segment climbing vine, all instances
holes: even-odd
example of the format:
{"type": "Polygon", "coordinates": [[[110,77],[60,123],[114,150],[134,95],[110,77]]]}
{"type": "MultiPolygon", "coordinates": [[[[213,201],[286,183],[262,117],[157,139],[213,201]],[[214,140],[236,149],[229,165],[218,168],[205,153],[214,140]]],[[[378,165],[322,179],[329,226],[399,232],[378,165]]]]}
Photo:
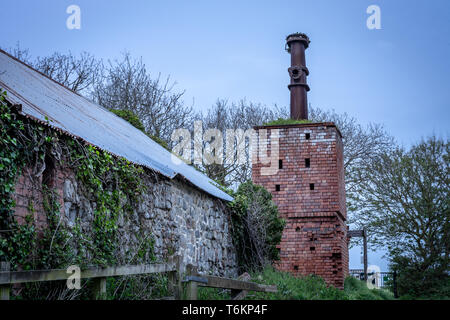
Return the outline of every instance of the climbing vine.
{"type": "Polygon", "coordinates": [[[1,92],[0,97],[0,220],[2,230],[12,215],[12,209],[15,205],[15,203],[10,196],[14,189],[16,176],[21,166],[21,151],[18,147],[18,141],[13,133],[19,130],[23,130],[23,122],[16,117],[16,115],[11,112],[5,102],[6,92],[1,92]]]}
{"type": "Polygon", "coordinates": [[[115,263],[115,253],[117,249],[117,219],[121,213],[132,213],[133,208],[131,204],[139,202],[139,196],[145,191],[146,187],[140,178],[143,173],[142,168],[134,165],[122,158],[116,158],[107,153],[93,146],[82,147],[73,141],[69,141],[68,144],[70,148],[70,158],[73,163],[79,163],[76,167],[76,177],[83,185],[96,203],[96,207],[94,213],[92,236],[92,246],[97,250],[94,250],[93,264],[110,265],[115,263]]]}
{"type": "Polygon", "coordinates": [[[10,257],[10,261],[14,266],[18,263],[24,262],[29,255],[29,250],[34,247],[34,243],[32,235],[34,234],[34,228],[29,226],[29,218],[24,226],[17,226],[13,217],[15,202],[12,197],[14,191],[17,174],[21,169],[23,165],[22,158],[23,151],[15,134],[16,132],[24,130],[23,122],[13,113],[5,102],[6,92],[0,92],[0,231],[0,257],[10,257]],[[3,235],[10,233],[12,227],[20,231],[9,236],[3,235]]]}
{"type": "MultiPolygon", "coordinates": [[[[60,133],[47,126],[20,116],[14,108],[6,102],[6,91],[0,94],[0,259],[10,261],[12,270],[63,268],[75,263],[82,267],[98,265],[103,266],[117,264],[117,256],[119,239],[118,232],[118,217],[132,214],[135,206],[140,200],[141,195],[147,191],[144,182],[145,171],[141,167],[133,164],[125,159],[113,156],[106,152],[60,133]],[[91,222],[88,233],[79,218],[71,228],[64,224],[60,196],[50,185],[43,182],[42,173],[51,161],[59,166],[71,168],[80,184],[87,199],[94,204],[91,222]],[[28,215],[20,223],[14,216],[15,205],[14,196],[16,181],[26,167],[31,168],[33,178],[41,176],[41,180],[35,179],[42,196],[42,204],[46,214],[46,227],[38,229],[35,224],[35,199],[29,198],[28,215]]],[[[137,232],[135,236],[140,244],[135,252],[129,252],[130,261],[140,263],[153,259],[153,239],[150,235],[137,232]]]]}

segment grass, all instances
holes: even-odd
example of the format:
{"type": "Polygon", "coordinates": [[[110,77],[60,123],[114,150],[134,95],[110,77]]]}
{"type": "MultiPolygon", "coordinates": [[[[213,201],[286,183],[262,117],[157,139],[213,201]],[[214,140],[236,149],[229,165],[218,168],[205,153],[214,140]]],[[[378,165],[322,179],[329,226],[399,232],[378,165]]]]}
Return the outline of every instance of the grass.
{"type": "MultiPolygon", "coordinates": [[[[246,299],[257,300],[261,299],[274,300],[386,300],[393,299],[393,294],[388,291],[380,289],[368,289],[364,282],[349,276],[345,281],[345,290],[339,290],[332,286],[327,286],[323,279],[317,276],[294,277],[288,273],[277,271],[271,267],[267,267],[262,272],[252,275],[253,282],[270,285],[276,285],[278,289],[278,293],[249,292],[246,299]]],[[[199,287],[199,300],[216,300],[231,299],[228,290],[199,287]]]]}
{"type": "Polygon", "coordinates": [[[298,124],[313,123],[313,121],[309,120],[301,120],[287,119],[279,118],[276,120],[271,121],[263,124],[266,125],[283,125],[298,124]]]}
{"type": "Polygon", "coordinates": [[[348,296],[350,300],[390,300],[394,299],[393,293],[387,290],[381,289],[369,289],[365,283],[365,282],[359,280],[353,277],[348,277],[345,281],[345,287],[344,291],[348,296]]]}

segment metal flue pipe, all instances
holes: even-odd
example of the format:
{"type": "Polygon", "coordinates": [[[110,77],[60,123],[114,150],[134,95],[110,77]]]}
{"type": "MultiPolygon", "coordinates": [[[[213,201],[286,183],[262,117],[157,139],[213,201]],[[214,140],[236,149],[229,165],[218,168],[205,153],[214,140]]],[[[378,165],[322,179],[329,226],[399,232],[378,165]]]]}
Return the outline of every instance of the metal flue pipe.
{"type": "Polygon", "coordinates": [[[307,78],[309,72],[306,66],[305,53],[305,49],[308,48],[310,41],[307,35],[302,33],[294,33],[286,37],[286,49],[291,55],[291,66],[288,70],[290,77],[290,83],[288,87],[290,91],[290,118],[297,120],[308,119],[308,114],[307,93],[310,89],[307,83],[307,78]]]}

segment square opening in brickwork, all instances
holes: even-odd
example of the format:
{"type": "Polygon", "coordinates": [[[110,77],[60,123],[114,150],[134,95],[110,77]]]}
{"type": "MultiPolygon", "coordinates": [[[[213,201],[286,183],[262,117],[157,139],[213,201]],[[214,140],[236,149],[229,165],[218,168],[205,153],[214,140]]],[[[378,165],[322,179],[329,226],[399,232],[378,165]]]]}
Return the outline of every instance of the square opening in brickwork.
{"type": "Polygon", "coordinates": [[[305,139],[308,140],[310,139],[310,133],[305,133],[305,139]]]}
{"type": "Polygon", "coordinates": [[[279,162],[279,169],[283,169],[283,160],[280,159],[279,162]]]}
{"type": "Polygon", "coordinates": [[[337,271],[334,271],[331,273],[336,274],[337,274],[337,271]]]}
{"type": "Polygon", "coordinates": [[[300,232],[301,228],[300,230],[300,227],[296,227],[295,231],[298,232],[300,232]]]}
{"type": "Polygon", "coordinates": [[[310,168],[310,158],[306,158],[305,161],[305,166],[306,168],[310,168]]]}
{"type": "Polygon", "coordinates": [[[315,188],[315,187],[314,183],[310,183],[310,190],[314,190],[315,188]]]}
{"type": "Polygon", "coordinates": [[[299,268],[298,265],[295,265],[294,268],[295,271],[298,271],[299,268]]]}
{"type": "Polygon", "coordinates": [[[275,184],[275,191],[280,191],[281,190],[281,186],[277,184],[276,186],[275,184]]]}
{"type": "Polygon", "coordinates": [[[310,247],[310,251],[315,251],[315,247],[310,247]]]}

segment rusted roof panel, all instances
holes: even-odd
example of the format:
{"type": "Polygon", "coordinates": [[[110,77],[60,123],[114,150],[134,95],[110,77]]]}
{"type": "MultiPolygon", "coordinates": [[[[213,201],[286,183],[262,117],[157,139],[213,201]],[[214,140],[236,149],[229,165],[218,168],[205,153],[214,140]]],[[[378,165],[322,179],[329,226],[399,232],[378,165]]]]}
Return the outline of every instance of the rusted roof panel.
{"type": "Polygon", "coordinates": [[[126,121],[100,106],[77,94],[0,50],[0,87],[7,91],[7,98],[11,103],[21,105],[21,112],[25,115],[47,124],[72,136],[79,138],[112,154],[123,157],[132,162],[154,170],[169,178],[173,178],[177,175],[181,175],[193,184],[204,191],[220,199],[231,201],[232,197],[216,187],[212,180],[192,167],[179,160],[176,164],[172,159],[171,153],[126,121]]]}

